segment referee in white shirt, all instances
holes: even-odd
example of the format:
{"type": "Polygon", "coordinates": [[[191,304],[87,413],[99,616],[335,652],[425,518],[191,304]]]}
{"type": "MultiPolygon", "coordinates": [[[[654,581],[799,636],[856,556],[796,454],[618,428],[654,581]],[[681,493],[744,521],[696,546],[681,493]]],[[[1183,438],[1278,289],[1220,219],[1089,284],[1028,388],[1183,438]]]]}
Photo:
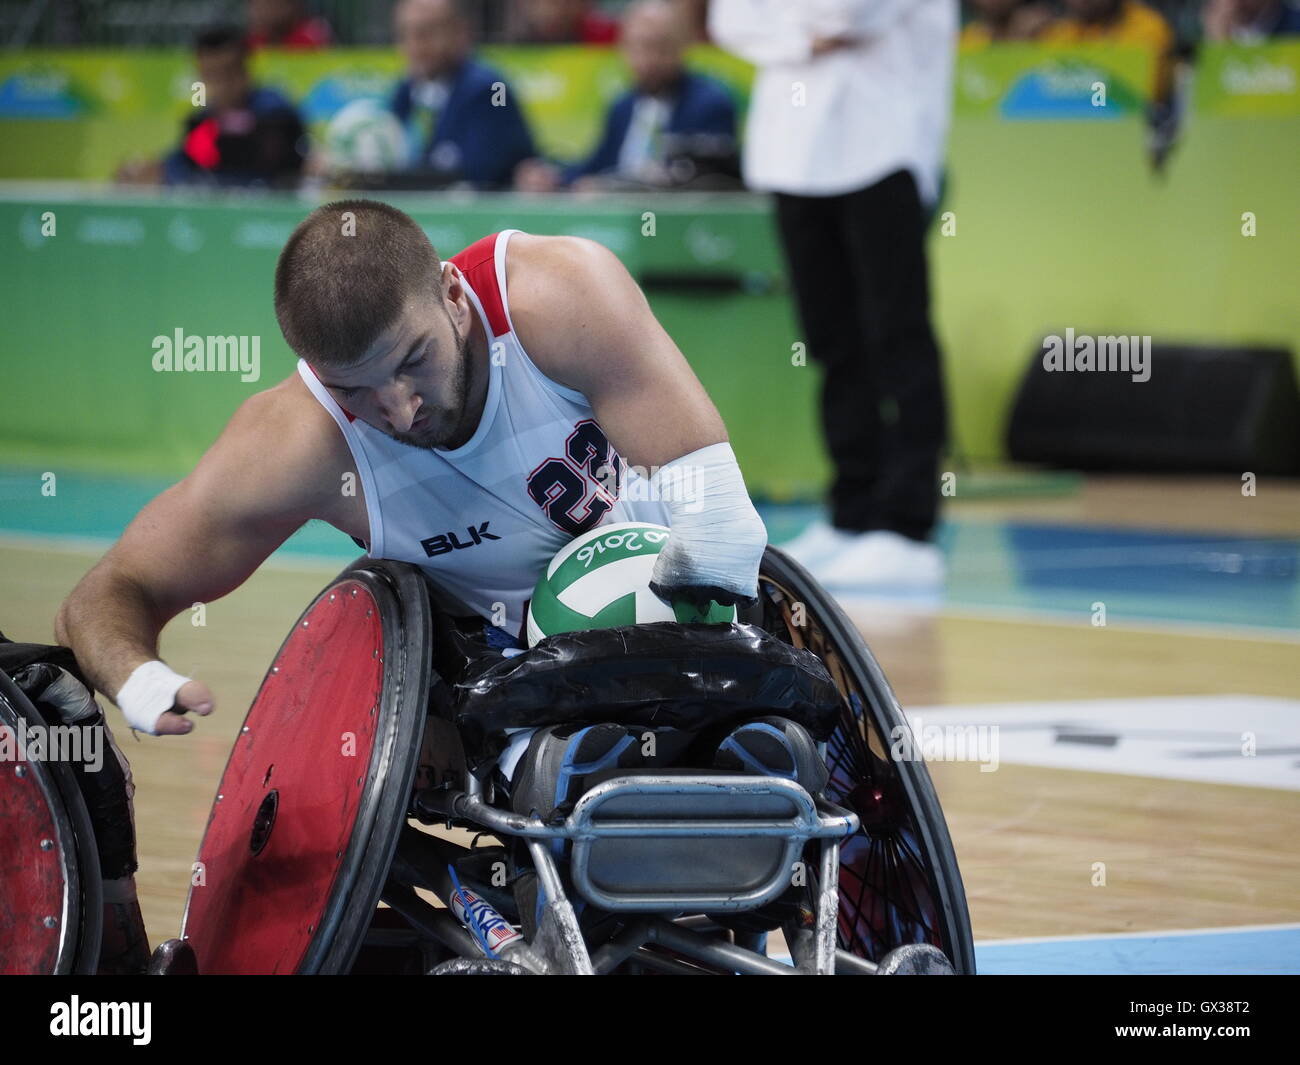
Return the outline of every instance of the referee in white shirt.
{"type": "Polygon", "coordinates": [[[958,28],[957,0],[711,0],[708,29],[716,43],[757,65],[742,163],[748,187],[774,193],[778,221],[809,352],[823,368],[822,409],[824,437],[834,466],[829,523],[819,522],[786,547],[824,583],[833,587],[933,588],[943,583],[943,556],[930,540],[937,520],[939,459],[946,442],[946,408],[937,345],[930,321],[924,230],[937,200],[950,108],[953,56],[958,28]]]}

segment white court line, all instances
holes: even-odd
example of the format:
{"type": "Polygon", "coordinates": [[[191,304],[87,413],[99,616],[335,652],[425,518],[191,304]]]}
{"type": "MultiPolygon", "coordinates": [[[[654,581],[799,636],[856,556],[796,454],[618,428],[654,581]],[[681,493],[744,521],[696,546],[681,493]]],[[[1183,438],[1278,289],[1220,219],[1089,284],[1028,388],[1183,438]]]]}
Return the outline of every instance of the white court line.
{"type": "Polygon", "coordinates": [[[1300,767],[1294,755],[1300,748],[1300,699],[1232,693],[1206,695],[1024,701],[906,708],[914,738],[910,741],[928,762],[978,761],[986,772],[1007,764],[1213,784],[1300,791],[1300,767]]]}

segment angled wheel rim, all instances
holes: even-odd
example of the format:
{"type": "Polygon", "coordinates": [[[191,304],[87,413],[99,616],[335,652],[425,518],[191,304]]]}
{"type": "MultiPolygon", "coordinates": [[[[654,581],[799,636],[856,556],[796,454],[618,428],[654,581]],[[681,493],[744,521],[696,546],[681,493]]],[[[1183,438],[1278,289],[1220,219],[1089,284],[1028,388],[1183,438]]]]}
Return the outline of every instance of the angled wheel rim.
{"type": "Polygon", "coordinates": [[[974,959],[964,894],[947,830],[924,764],[896,762],[890,755],[893,727],[907,725],[892,692],[857,630],[797,564],[769,546],[760,575],[761,604],[772,621],[779,623],[792,643],[812,650],[827,666],[844,698],[840,719],[827,744],[828,798],[858,813],[862,827],[841,846],[840,903],[837,936],[840,949],[876,961],[899,945],[928,942],[947,953],[958,972],[974,972],[974,959]],[[937,823],[924,824],[917,815],[927,792],[937,823]],[[795,616],[795,604],[803,603],[802,618],[795,616]],[[861,662],[845,660],[856,652],[861,662]],[[946,850],[948,862],[937,859],[946,850]],[[874,694],[875,713],[868,705],[874,694]]]}

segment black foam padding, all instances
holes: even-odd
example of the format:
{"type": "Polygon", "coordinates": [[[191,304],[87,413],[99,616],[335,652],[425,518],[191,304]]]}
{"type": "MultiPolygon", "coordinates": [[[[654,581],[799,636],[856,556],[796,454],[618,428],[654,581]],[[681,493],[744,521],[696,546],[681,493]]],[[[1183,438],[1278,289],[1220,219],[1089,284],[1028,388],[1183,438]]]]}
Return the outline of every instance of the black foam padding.
{"type": "Polygon", "coordinates": [[[504,729],[576,722],[614,722],[625,725],[697,731],[762,715],[778,715],[798,722],[819,741],[828,738],[838,720],[843,700],[825,664],[812,652],[790,645],[754,625],[656,623],[555,634],[514,658],[478,659],[479,670],[454,686],[454,717],[476,766],[496,758],[505,744],[504,729]]]}
{"type": "Polygon", "coordinates": [[[1300,474],[1300,402],[1292,353],[1286,350],[1151,344],[1149,380],[1135,381],[1132,374],[1116,370],[1048,371],[1043,364],[1045,345],[1033,354],[1024,374],[1008,425],[1007,449],[1011,459],[1077,469],[1151,472],[1300,474]]]}

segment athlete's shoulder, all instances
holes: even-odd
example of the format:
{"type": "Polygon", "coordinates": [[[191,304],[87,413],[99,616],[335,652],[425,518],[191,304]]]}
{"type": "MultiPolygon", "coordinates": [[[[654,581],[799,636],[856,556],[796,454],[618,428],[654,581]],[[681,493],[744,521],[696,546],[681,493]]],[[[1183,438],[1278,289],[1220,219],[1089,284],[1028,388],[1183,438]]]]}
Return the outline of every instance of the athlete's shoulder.
{"type": "Polygon", "coordinates": [[[506,254],[506,269],[512,313],[518,326],[521,313],[533,310],[547,312],[557,321],[569,320],[573,309],[585,307],[590,311],[598,310],[602,303],[602,292],[626,273],[617,256],[602,244],[587,238],[565,235],[537,235],[518,231],[511,234],[506,254]]]}
{"type": "Polygon", "coordinates": [[[256,438],[271,438],[290,425],[298,424],[301,432],[310,433],[316,424],[322,425],[331,421],[329,415],[310,392],[298,373],[294,372],[278,383],[246,398],[234,412],[229,425],[241,435],[256,438]]]}
{"type": "Polygon", "coordinates": [[[243,472],[240,479],[252,491],[265,490],[283,493],[286,505],[311,510],[318,499],[323,506],[337,494],[340,474],[351,468],[350,452],[331,415],[316,400],[296,372],[280,383],[246,398],[233,413],[221,435],[203,461],[243,472]]]}
{"type": "Polygon", "coordinates": [[[592,358],[615,363],[623,353],[610,339],[645,306],[644,296],[617,256],[602,244],[586,238],[571,236],[545,236],[517,233],[511,236],[506,255],[511,319],[521,344],[542,372],[564,386],[584,392],[592,358]]]}
{"type": "Polygon", "coordinates": [[[605,246],[589,238],[570,235],[551,235],[535,234],[520,230],[512,230],[508,247],[508,258],[513,261],[517,257],[522,260],[564,262],[587,258],[594,254],[613,255],[605,246]]]}
{"type": "Polygon", "coordinates": [[[614,254],[595,241],[580,237],[532,234],[521,230],[500,231],[481,238],[448,259],[457,267],[483,305],[494,334],[506,333],[512,325],[527,348],[529,335],[548,334],[556,327],[572,325],[575,311],[584,311],[588,317],[600,306],[603,282],[625,272],[614,254]]]}

